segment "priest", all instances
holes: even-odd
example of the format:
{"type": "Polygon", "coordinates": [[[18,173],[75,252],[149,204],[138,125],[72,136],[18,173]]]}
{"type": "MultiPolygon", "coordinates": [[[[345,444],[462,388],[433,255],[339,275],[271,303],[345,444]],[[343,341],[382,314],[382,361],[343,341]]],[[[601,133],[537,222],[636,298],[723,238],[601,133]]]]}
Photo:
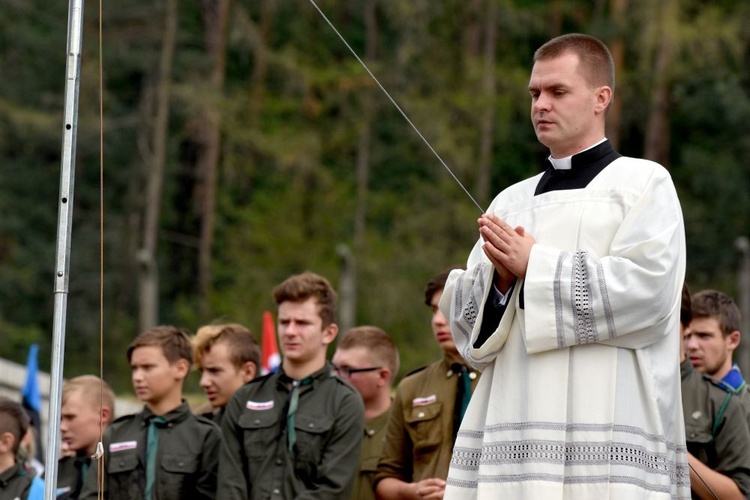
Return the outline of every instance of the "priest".
{"type": "Polygon", "coordinates": [[[600,40],[586,35],[570,34],[554,38],[537,50],[529,83],[531,118],[538,140],[550,150],[546,171],[501,191],[478,221],[480,237],[469,256],[466,270],[452,271],[440,304],[460,353],[483,373],[458,433],[447,482],[445,499],[659,499],[690,498],[678,361],[680,297],[685,270],[684,228],[680,205],[669,173],[655,162],[621,156],[605,137],[605,117],[614,92],[614,65],[609,50],[600,40]]]}

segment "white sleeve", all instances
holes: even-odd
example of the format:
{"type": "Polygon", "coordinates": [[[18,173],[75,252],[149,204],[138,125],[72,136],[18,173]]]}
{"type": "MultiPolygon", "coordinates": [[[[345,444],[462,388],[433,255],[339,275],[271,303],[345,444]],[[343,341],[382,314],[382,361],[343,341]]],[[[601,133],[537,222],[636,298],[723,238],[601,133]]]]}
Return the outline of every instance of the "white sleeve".
{"type": "Polygon", "coordinates": [[[625,214],[609,246],[608,254],[597,259],[584,249],[568,252],[542,244],[535,244],[532,249],[525,281],[524,300],[524,333],[527,352],[533,353],[589,343],[602,343],[613,346],[638,349],[659,341],[676,327],[674,311],[678,310],[685,268],[685,247],[682,214],[672,181],[665,171],[652,174],[641,194],[625,214]]]}

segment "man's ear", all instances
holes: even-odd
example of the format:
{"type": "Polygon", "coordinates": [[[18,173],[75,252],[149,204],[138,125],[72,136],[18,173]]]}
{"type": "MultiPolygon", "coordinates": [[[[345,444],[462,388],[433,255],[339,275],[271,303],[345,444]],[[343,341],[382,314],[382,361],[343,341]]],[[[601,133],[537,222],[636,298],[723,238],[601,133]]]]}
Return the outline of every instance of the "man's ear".
{"type": "Polygon", "coordinates": [[[190,364],[187,359],[180,358],[172,365],[177,377],[184,380],[186,378],[190,368],[190,364]]]}
{"type": "Polygon", "coordinates": [[[338,331],[338,327],[336,323],[331,323],[325,327],[323,337],[323,344],[327,345],[331,344],[335,339],[337,335],[338,331]]]}
{"type": "Polygon", "coordinates": [[[611,101],[613,96],[612,89],[607,86],[602,86],[597,89],[595,97],[596,98],[595,105],[595,109],[597,113],[605,112],[607,108],[611,101]]]}
{"type": "Polygon", "coordinates": [[[15,438],[11,432],[5,432],[0,435],[0,453],[5,454],[12,453],[14,446],[15,442],[15,438]]]}
{"type": "Polygon", "coordinates": [[[733,351],[739,346],[741,338],[739,331],[736,330],[731,332],[731,333],[727,335],[727,345],[729,349],[733,351]]]}
{"type": "Polygon", "coordinates": [[[112,422],[113,410],[106,406],[102,406],[101,409],[101,416],[102,424],[105,426],[112,422]]]}
{"type": "Polygon", "coordinates": [[[378,386],[380,387],[385,386],[389,386],[391,382],[393,376],[389,367],[383,366],[378,372],[379,375],[378,380],[378,386]]]}
{"type": "Polygon", "coordinates": [[[258,367],[255,363],[251,361],[247,361],[240,367],[241,375],[243,382],[246,383],[255,378],[258,372],[258,367]]]}

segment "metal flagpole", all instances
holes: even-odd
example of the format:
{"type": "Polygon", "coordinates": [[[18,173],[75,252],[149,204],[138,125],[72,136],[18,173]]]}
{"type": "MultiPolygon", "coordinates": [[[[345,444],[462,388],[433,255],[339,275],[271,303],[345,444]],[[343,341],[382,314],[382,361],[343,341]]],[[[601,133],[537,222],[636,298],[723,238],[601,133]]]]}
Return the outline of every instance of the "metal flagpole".
{"type": "Polygon", "coordinates": [[[54,283],[54,302],[53,339],[50,376],[51,375],[45,481],[45,500],[55,500],[56,493],[60,436],[61,401],[65,339],[65,332],[69,283],[70,256],[77,129],[78,123],[78,103],[80,75],[83,14],[83,0],[69,0],[66,63],[64,118],[62,136],[62,149],[60,191],[58,202],[58,218],[54,283]]]}

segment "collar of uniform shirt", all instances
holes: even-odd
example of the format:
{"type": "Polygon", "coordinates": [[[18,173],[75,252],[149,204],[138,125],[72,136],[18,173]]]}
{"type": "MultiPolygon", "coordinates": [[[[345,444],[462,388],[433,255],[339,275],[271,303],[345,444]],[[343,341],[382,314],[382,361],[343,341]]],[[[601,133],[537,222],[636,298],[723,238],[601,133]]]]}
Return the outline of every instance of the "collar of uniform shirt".
{"type": "MultiPolygon", "coordinates": [[[[571,155],[563,158],[557,159],[554,158],[550,155],[548,159],[552,165],[555,170],[568,170],[572,169],[572,158],[576,155],[571,155]]],[[[607,140],[606,137],[601,140],[587,148],[580,151],[574,154],[579,154],[583,152],[591,149],[597,146],[607,140]]]]}

